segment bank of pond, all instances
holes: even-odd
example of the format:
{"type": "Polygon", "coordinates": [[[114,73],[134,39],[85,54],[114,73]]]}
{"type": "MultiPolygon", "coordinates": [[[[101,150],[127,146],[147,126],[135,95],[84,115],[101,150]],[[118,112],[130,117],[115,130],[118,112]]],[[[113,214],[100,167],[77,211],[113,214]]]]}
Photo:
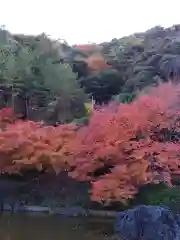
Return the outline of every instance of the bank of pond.
{"type": "Polygon", "coordinates": [[[102,218],[86,216],[82,217],[73,217],[64,213],[64,215],[59,214],[59,215],[43,213],[12,212],[3,212],[0,216],[0,239],[5,240],[30,240],[34,239],[43,240],[60,240],[58,239],[67,240],[73,239],[96,240],[107,240],[105,239],[114,240],[164,240],[176,240],[180,239],[180,215],[174,212],[170,209],[166,207],[141,205],[134,208],[117,213],[116,219],[106,217],[102,218]]]}
{"type": "Polygon", "coordinates": [[[114,237],[114,220],[105,218],[85,217],[70,217],[64,216],[35,213],[11,213],[5,212],[0,217],[0,239],[3,240],[53,240],[69,240],[73,239],[88,240],[101,240],[110,239],[114,237]]]}

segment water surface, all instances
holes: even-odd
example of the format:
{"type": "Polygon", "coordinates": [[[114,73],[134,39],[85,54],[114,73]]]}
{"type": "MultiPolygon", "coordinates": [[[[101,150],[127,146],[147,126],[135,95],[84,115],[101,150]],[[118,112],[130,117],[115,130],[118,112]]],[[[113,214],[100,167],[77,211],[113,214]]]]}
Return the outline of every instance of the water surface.
{"type": "Polygon", "coordinates": [[[113,220],[108,220],[96,218],[71,218],[56,216],[45,215],[29,214],[22,213],[14,214],[7,213],[0,216],[0,240],[73,240],[104,240],[109,239],[112,234],[113,230],[113,220]]]}

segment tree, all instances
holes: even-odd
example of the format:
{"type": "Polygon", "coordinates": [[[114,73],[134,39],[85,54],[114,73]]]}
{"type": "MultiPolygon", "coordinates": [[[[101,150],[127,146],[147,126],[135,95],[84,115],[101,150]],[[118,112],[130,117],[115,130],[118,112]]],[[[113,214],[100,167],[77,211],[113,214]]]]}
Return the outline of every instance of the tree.
{"type": "Polygon", "coordinates": [[[92,95],[97,104],[107,103],[112,97],[112,96],[117,94],[120,90],[123,85],[123,81],[121,76],[120,75],[117,70],[113,69],[108,69],[106,70],[89,75],[89,76],[82,79],[80,81],[81,86],[83,87],[86,92],[87,93],[92,95]]]}
{"type": "Polygon", "coordinates": [[[111,105],[94,112],[88,126],[83,127],[78,130],[76,138],[69,142],[68,151],[70,154],[70,161],[72,169],[70,175],[75,178],[84,181],[90,181],[92,184],[92,200],[103,202],[114,201],[120,201],[125,202],[128,198],[132,198],[140,186],[149,183],[158,183],[162,181],[171,184],[171,173],[178,172],[180,163],[179,158],[180,144],[179,121],[180,111],[179,107],[180,85],[167,84],[163,84],[156,88],[151,89],[149,95],[141,96],[130,104],[111,105]]]}
{"type": "Polygon", "coordinates": [[[90,54],[95,53],[100,50],[101,47],[99,45],[95,44],[80,44],[82,45],[77,45],[73,46],[76,48],[74,49],[77,49],[83,52],[90,54]]]}
{"type": "Polygon", "coordinates": [[[76,79],[76,74],[72,72],[72,70],[68,64],[61,64],[55,65],[48,61],[43,67],[42,72],[45,84],[51,91],[54,97],[54,100],[48,108],[49,114],[48,118],[53,122],[53,119],[62,123],[71,121],[75,118],[80,118],[84,116],[86,111],[85,108],[84,103],[86,99],[86,96],[83,90],[79,85],[76,79]]]}
{"type": "Polygon", "coordinates": [[[159,83],[160,82],[166,82],[170,79],[172,80],[179,81],[179,56],[180,52],[179,43],[179,25],[168,28],[164,28],[160,26],[157,26],[145,32],[140,33],[136,33],[132,35],[118,39],[114,39],[110,42],[101,44],[102,48],[102,54],[105,58],[112,68],[117,69],[119,73],[123,79],[124,83],[123,87],[119,91],[118,95],[136,95],[140,91],[145,88],[159,83]]]}
{"type": "MultiPolygon", "coordinates": [[[[58,64],[53,64],[63,53],[61,45],[48,39],[44,34],[36,37],[19,35],[14,37],[17,44],[16,48],[11,44],[6,44],[9,43],[5,34],[0,36],[3,40],[0,46],[0,87],[1,91],[2,107],[11,107],[16,113],[20,113],[24,119],[28,119],[41,120],[42,118],[50,123],[71,121],[75,118],[84,116],[85,109],[84,106],[85,95],[83,91],[79,86],[76,80],[76,76],[72,71],[71,67],[67,64],[60,63],[58,64]]],[[[9,36],[13,39],[12,35],[9,36]]]]}
{"type": "Polygon", "coordinates": [[[110,65],[107,64],[106,59],[103,57],[104,56],[98,53],[96,53],[91,55],[86,59],[87,65],[88,63],[88,67],[91,72],[98,71],[102,71],[107,69],[110,68],[110,65]]]}

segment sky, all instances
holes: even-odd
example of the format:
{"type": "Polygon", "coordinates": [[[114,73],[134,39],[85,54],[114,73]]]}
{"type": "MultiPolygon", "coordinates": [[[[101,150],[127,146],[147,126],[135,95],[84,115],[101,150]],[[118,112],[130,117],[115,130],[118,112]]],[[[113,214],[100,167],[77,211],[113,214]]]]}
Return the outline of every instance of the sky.
{"type": "Polygon", "coordinates": [[[97,43],[111,40],[113,38],[118,38],[137,32],[144,31],[152,27],[159,25],[166,27],[172,26],[174,24],[180,24],[180,16],[179,12],[180,6],[180,0],[153,0],[149,1],[145,0],[96,0],[32,0],[1,0],[1,4],[0,25],[5,25],[6,29],[13,33],[34,34],[39,34],[43,32],[56,39],[65,39],[70,44],[84,44],[90,42],[95,42],[97,43]]]}

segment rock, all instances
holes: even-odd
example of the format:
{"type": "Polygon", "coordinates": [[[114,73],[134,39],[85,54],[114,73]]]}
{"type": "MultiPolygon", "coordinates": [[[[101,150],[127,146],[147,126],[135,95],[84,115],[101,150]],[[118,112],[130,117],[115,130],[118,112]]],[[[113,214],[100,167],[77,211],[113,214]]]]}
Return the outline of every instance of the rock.
{"type": "Polygon", "coordinates": [[[67,207],[59,209],[59,211],[57,211],[57,214],[71,217],[73,216],[74,217],[81,216],[85,216],[87,215],[87,211],[81,207],[77,207],[79,206],[75,207],[67,207]]]}
{"type": "Polygon", "coordinates": [[[158,206],[145,206],[144,205],[119,213],[117,216],[115,228],[118,240],[180,240],[180,216],[174,214],[170,209],[158,206]]]}
{"type": "Polygon", "coordinates": [[[22,211],[29,212],[36,212],[45,213],[49,213],[50,209],[48,207],[38,206],[22,206],[20,210],[22,211]]]}

